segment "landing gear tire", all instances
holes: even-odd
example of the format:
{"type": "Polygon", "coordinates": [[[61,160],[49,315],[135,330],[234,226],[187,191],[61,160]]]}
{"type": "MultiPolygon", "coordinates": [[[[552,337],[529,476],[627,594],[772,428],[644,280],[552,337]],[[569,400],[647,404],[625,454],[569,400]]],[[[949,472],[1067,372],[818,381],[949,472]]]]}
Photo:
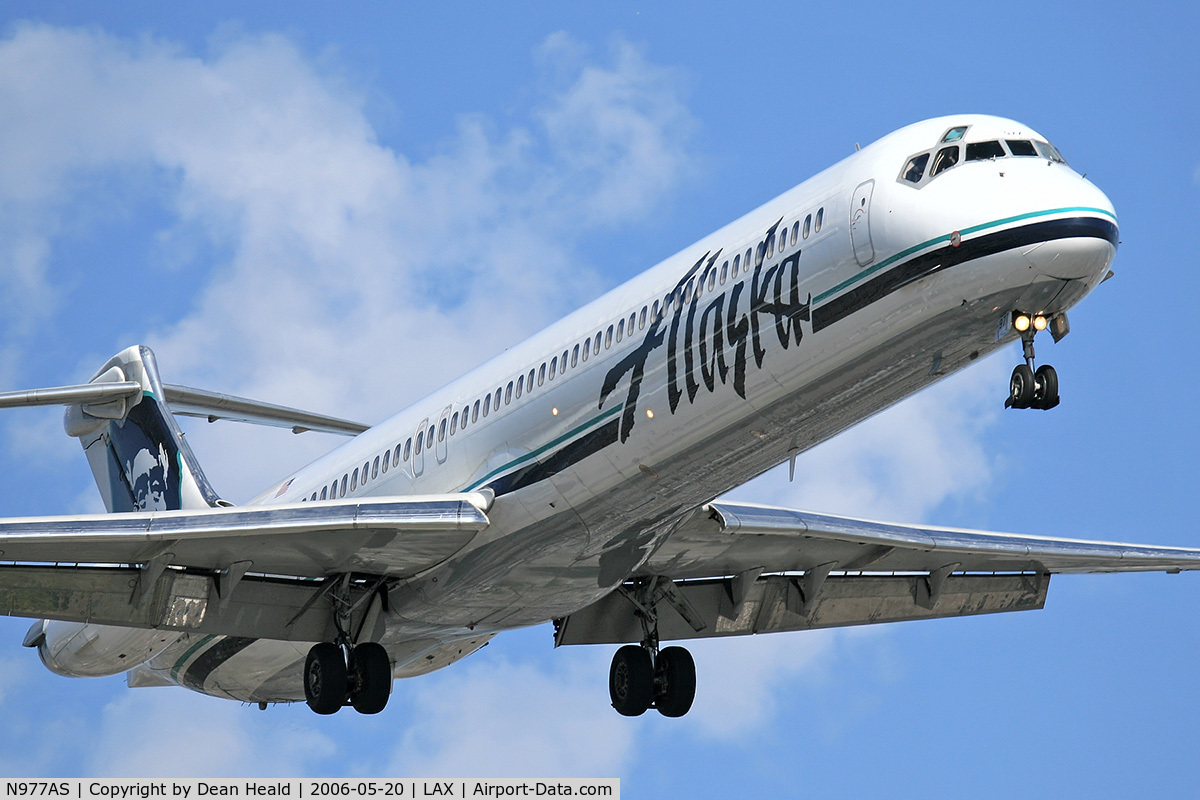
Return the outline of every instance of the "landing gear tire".
{"type": "Polygon", "coordinates": [[[364,714],[376,714],[384,709],[389,699],[393,680],[391,661],[386,649],[378,643],[368,642],[355,646],[350,652],[349,665],[352,705],[357,712],[364,714]]]}
{"type": "Polygon", "coordinates": [[[1043,410],[1048,410],[1058,405],[1060,401],[1058,389],[1058,377],[1055,369],[1047,364],[1037,368],[1034,378],[1035,386],[1032,407],[1043,410]]]}
{"type": "Polygon", "coordinates": [[[1027,364],[1021,364],[1014,368],[1010,380],[1010,391],[1007,406],[1020,409],[1030,408],[1035,398],[1035,389],[1036,383],[1034,371],[1027,364]]]}
{"type": "Polygon", "coordinates": [[[347,667],[341,648],[334,644],[325,642],[314,645],[307,655],[304,674],[304,685],[306,702],[314,712],[324,715],[336,713],[344,704],[347,696],[347,667]]]}
{"type": "Polygon", "coordinates": [[[610,669],[609,683],[611,703],[614,709],[623,716],[639,716],[647,711],[655,699],[654,672],[649,649],[636,645],[627,645],[620,648],[614,655],[610,669]]]}
{"type": "Polygon", "coordinates": [[[664,716],[674,718],[684,716],[690,709],[694,700],[696,688],[696,674],[694,661],[689,651],[681,647],[669,647],[659,651],[655,684],[655,708],[664,716]]]}

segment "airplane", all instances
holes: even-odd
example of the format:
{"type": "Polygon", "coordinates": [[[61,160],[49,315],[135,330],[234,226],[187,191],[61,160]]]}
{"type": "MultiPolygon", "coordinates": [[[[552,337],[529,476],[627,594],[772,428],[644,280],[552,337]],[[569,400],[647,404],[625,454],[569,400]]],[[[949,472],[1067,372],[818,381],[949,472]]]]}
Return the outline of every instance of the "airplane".
{"type": "Polygon", "coordinates": [[[385,421],[371,425],[163,382],[150,349],[132,346],[107,361],[87,384],[5,393],[0,407],[63,405],[66,434],[80,441],[109,513],[0,519],[0,613],[36,618],[24,641],[51,671],[68,676],[126,675],[129,687],[172,685],[260,706],[305,701],[316,713],[383,711],[396,679],[423,675],[465,658],[503,631],[553,622],[554,645],[616,644],[608,676],[611,704],[622,715],[684,716],[696,697],[696,663],[681,641],[1043,608],[1052,574],[1196,570],[1200,550],[889,523],[720,500],[730,489],[789,461],[847,428],[1016,341],[1023,346],[1003,403],[1013,409],[1050,410],[1061,402],[1056,371],[1038,362],[1033,341],[1046,330],[1056,342],[1070,333],[1067,311],[1109,276],[1119,240],[1115,210],[1103,192],[1071,168],[1048,139],[1020,122],[988,115],[956,115],[922,121],[891,133],[667,259],[385,421]],[[354,437],[241,505],[231,505],[209,484],[174,415],[261,423],[354,437]]]}

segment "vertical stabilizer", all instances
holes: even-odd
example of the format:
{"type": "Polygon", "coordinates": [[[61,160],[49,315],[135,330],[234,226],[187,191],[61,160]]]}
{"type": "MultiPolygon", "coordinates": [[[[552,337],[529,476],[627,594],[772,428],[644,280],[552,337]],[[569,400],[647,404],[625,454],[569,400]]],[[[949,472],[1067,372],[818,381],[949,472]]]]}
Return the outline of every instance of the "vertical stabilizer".
{"type": "Polygon", "coordinates": [[[112,357],[89,383],[138,382],[142,389],[140,395],[114,401],[68,406],[63,420],[68,434],[80,440],[107,508],[111,512],[158,510],[196,509],[225,505],[212,489],[180,431],[168,406],[152,351],[145,346],[134,346],[112,357]]]}

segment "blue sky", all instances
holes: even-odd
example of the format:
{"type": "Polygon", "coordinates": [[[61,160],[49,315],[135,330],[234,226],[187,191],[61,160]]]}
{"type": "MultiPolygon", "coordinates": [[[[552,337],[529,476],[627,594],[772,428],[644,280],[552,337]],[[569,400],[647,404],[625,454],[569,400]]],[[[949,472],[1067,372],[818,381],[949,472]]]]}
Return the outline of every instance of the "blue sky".
{"type": "MultiPolygon", "coordinates": [[[[979,112],[1013,116],[1044,133],[1115,202],[1122,231],[1115,276],[1071,313],[1073,335],[1038,352],[1059,369],[1064,403],[1051,413],[1005,413],[1001,405],[1016,350],[992,358],[804,456],[794,485],[777,469],[733,496],[865,516],[1078,537],[1197,545],[1192,498],[1199,434],[1191,401],[1197,376],[1197,256],[1186,237],[1200,219],[1200,104],[1194,96],[1200,12],[1191,4],[1052,3],[1024,6],[742,4],[725,9],[683,2],[638,6],[550,4],[360,5],[350,11],[319,4],[8,4],[0,18],[0,388],[24,388],[82,381],[113,352],[140,341],[155,348],[165,379],[374,422],[639,271],[891,130],[936,114],[979,112]]],[[[784,791],[789,795],[1092,795],[1190,795],[1197,737],[1200,585],[1194,575],[1055,578],[1043,612],[697,644],[700,695],[689,717],[622,719],[606,706],[607,647],[552,651],[548,627],[509,634],[450,670],[399,684],[385,714],[318,719],[301,706],[257,710],[172,689],[126,690],[123,679],[69,680],[49,674],[20,642],[28,622],[0,618],[0,774],[11,776],[618,776],[626,797],[784,791]]],[[[85,460],[53,411],[25,410],[0,417],[0,512],[9,515],[81,512],[100,508],[85,460]]],[[[241,427],[190,425],[190,439],[218,490],[239,502],[337,441],[241,427]]]]}

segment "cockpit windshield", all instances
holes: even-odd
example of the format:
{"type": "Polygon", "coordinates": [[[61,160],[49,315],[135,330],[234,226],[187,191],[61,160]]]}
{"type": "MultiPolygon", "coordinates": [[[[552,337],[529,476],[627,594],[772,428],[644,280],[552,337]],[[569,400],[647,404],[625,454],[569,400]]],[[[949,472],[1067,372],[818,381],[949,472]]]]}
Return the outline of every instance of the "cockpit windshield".
{"type": "Polygon", "coordinates": [[[957,126],[946,131],[933,149],[912,155],[906,161],[897,180],[915,186],[923,185],[942,173],[962,163],[1000,159],[1011,157],[1040,157],[1054,163],[1067,164],[1060,152],[1052,144],[1041,140],[1018,139],[989,140],[970,142],[965,140],[969,126],[957,126]]]}

